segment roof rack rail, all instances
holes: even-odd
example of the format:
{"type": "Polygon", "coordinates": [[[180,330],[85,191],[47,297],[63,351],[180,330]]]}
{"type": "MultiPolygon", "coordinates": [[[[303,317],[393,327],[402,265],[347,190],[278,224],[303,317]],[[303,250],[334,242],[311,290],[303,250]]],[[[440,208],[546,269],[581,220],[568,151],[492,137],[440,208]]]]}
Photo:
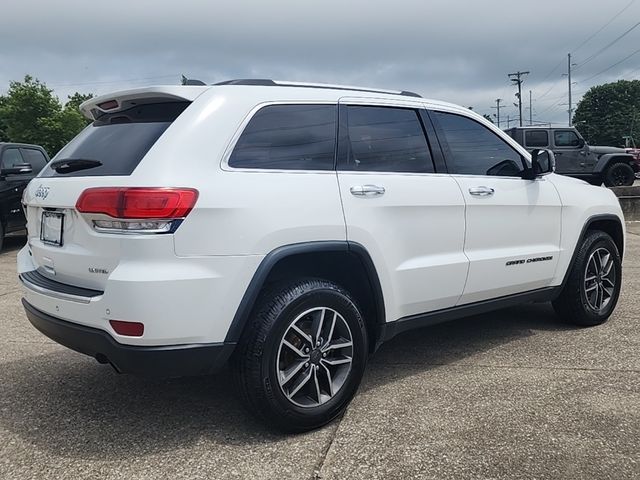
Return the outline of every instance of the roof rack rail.
{"type": "Polygon", "coordinates": [[[298,82],[282,81],[275,81],[271,79],[233,79],[212,84],[215,86],[228,85],[272,86],[285,86],[292,87],[315,88],[333,89],[354,91],[390,94],[422,98],[422,96],[416,93],[409,91],[404,91],[376,89],[361,87],[326,84],[319,84],[298,82]]]}

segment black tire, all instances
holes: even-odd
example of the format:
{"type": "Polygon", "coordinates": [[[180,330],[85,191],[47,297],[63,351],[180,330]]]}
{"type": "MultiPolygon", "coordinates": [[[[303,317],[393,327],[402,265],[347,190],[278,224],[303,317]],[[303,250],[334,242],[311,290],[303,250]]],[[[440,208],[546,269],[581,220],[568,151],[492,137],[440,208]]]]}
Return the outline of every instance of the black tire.
{"type": "MultiPolygon", "coordinates": [[[[616,306],[620,294],[622,275],[622,267],[620,255],[614,241],[607,233],[600,231],[589,231],[578,248],[578,252],[566,283],[559,297],[553,301],[553,306],[557,314],[565,321],[582,326],[592,326],[599,325],[607,321],[616,306]],[[599,273],[593,274],[600,268],[596,259],[592,259],[592,255],[602,255],[606,251],[610,256],[613,272],[608,275],[604,276],[599,273]],[[606,295],[603,290],[604,286],[612,290],[608,301],[604,304],[606,295]],[[592,305],[597,304],[601,293],[603,303],[600,308],[596,308],[592,305]],[[610,286],[609,281],[614,281],[614,286],[610,286]],[[594,280],[587,280],[594,276],[594,280]],[[592,291],[587,293],[587,288],[592,291]],[[594,285],[600,285],[595,287],[594,295],[594,285]]],[[[604,268],[609,264],[609,260],[605,260],[604,268]]]]}
{"type": "MultiPolygon", "coordinates": [[[[368,341],[364,320],[355,302],[345,290],[331,282],[318,279],[303,279],[272,288],[262,294],[258,304],[235,352],[232,365],[240,396],[248,410],[269,425],[286,432],[301,432],[317,428],[330,422],[342,413],[357,391],[366,365],[368,353],[368,341]],[[320,382],[307,384],[296,395],[319,405],[298,405],[299,397],[292,399],[285,392],[288,384],[281,386],[279,379],[283,373],[279,370],[283,365],[281,355],[291,355],[300,362],[299,358],[284,346],[284,340],[299,342],[300,351],[304,350],[302,337],[292,330],[294,324],[303,327],[308,320],[302,314],[311,310],[310,316],[316,315],[316,307],[321,307],[339,314],[340,327],[349,326],[346,330],[352,337],[351,362],[347,373],[344,366],[330,368],[343,368],[339,373],[342,383],[332,397],[329,393],[321,395],[321,388],[317,387],[318,394],[305,397],[308,388],[315,389],[320,382]],[[320,403],[325,396],[324,403],[320,403]]],[[[331,361],[330,357],[322,360],[317,356],[300,367],[299,378],[306,377],[308,370],[318,371],[316,378],[320,378],[321,362],[331,361]]],[[[335,332],[328,333],[326,327],[316,329],[331,340],[335,332]]],[[[321,347],[314,346],[310,354],[321,354],[321,347]]],[[[330,380],[329,368],[324,369],[328,371],[323,380],[330,380]]],[[[323,385],[329,390],[329,381],[323,385]]],[[[313,322],[308,330],[315,328],[313,322]]]]}
{"type": "Polygon", "coordinates": [[[4,228],[2,223],[0,220],[0,252],[2,251],[4,240],[4,228]]]}
{"type": "Polygon", "coordinates": [[[604,182],[607,187],[628,186],[633,185],[635,178],[635,173],[632,167],[626,163],[618,162],[609,166],[605,172],[604,182]]]}

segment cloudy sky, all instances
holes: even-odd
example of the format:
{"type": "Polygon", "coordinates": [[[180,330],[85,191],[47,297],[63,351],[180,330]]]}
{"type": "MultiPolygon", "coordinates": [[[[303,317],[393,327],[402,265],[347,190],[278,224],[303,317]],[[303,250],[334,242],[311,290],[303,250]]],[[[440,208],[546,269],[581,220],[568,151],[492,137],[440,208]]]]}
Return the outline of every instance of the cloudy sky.
{"type": "Polygon", "coordinates": [[[517,118],[514,92],[506,74],[517,71],[530,71],[523,86],[526,108],[523,116],[528,120],[528,90],[532,90],[534,121],[561,123],[567,121],[567,52],[573,53],[574,103],[591,86],[619,79],[640,79],[640,0],[387,0],[299,0],[205,1],[111,0],[104,2],[81,0],[2,0],[2,27],[0,33],[0,94],[5,93],[11,80],[19,80],[29,73],[53,88],[61,100],[74,91],[98,93],[151,84],[178,83],[181,74],[210,83],[226,79],[255,77],[358,85],[416,91],[424,96],[474,107],[477,112],[492,114],[496,98],[503,98],[502,120],[517,118]]]}

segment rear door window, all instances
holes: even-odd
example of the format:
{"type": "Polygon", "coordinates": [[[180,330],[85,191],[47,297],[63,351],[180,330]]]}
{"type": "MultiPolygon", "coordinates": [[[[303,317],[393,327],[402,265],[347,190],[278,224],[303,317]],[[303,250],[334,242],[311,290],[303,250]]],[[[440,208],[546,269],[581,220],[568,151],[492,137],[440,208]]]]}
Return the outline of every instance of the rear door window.
{"type": "Polygon", "coordinates": [[[548,132],[544,130],[526,130],[525,133],[525,146],[530,147],[547,147],[549,143],[548,132]]]}
{"type": "Polygon", "coordinates": [[[274,105],[263,107],[252,117],[238,141],[228,161],[229,167],[240,168],[295,170],[332,170],[334,165],[336,134],[336,123],[337,109],[336,105],[307,104],[309,105],[274,105]]]}
{"type": "Polygon", "coordinates": [[[424,173],[435,172],[430,151],[420,119],[416,110],[407,108],[368,106],[346,106],[347,140],[346,158],[341,158],[340,170],[372,172],[424,173]]]}
{"type": "Polygon", "coordinates": [[[188,107],[189,101],[140,105],[124,111],[104,114],[87,127],[57,154],[54,160],[87,160],[100,162],[100,165],[76,170],[57,172],[49,165],[42,173],[41,177],[106,176],[125,176],[131,174],[146,154],[170,125],[188,107]]]}

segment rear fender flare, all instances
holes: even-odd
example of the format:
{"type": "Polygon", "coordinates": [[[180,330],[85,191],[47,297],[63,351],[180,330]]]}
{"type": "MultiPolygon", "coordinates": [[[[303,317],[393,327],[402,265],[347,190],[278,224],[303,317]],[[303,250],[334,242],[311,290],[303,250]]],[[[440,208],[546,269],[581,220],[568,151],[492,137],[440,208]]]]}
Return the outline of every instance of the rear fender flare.
{"type": "Polygon", "coordinates": [[[376,323],[381,324],[385,322],[384,298],[379,278],[374,264],[367,250],[360,243],[345,241],[317,241],[293,244],[280,247],[267,254],[258,267],[249,284],[237,309],[225,339],[225,343],[238,343],[260,293],[268,278],[270,273],[281,260],[294,255],[324,252],[341,252],[355,254],[361,261],[370,283],[375,300],[376,316],[376,323]]]}

